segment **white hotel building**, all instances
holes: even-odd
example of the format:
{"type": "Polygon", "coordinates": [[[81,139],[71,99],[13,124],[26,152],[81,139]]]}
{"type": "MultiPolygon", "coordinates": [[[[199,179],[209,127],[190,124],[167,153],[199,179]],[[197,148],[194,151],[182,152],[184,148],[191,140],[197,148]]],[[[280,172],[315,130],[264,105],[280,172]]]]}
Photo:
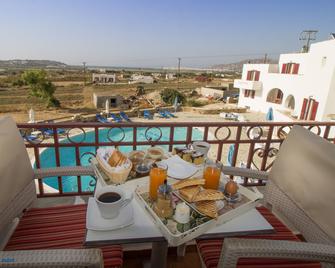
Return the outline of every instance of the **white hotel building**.
{"type": "Polygon", "coordinates": [[[280,111],[285,111],[297,118],[303,120],[307,120],[328,121],[335,118],[335,39],[325,41],[312,44],[308,53],[299,53],[281,54],[279,60],[279,64],[245,64],[243,67],[242,78],[234,81],[234,86],[240,89],[240,93],[238,105],[244,107],[250,107],[250,110],[256,111],[267,112],[270,106],[274,109],[275,116],[275,120],[282,121],[286,118],[280,111]]]}

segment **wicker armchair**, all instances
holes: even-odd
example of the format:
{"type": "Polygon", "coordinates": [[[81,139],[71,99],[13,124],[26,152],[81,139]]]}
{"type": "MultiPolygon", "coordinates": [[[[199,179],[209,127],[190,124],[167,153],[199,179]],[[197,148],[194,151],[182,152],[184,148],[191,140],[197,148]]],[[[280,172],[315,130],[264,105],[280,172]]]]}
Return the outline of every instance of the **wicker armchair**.
{"type": "MultiPolygon", "coordinates": [[[[218,267],[229,268],[239,266],[238,262],[240,258],[244,258],[244,267],[248,267],[246,263],[246,258],[261,258],[310,261],[321,262],[323,267],[335,267],[335,217],[334,213],[335,197],[335,145],[330,143],[302,127],[294,126],[281,147],[279,153],[270,172],[268,173],[238,168],[226,167],[224,172],[229,175],[239,175],[252,178],[267,179],[266,189],[264,197],[264,205],[291,227],[299,231],[307,242],[289,241],[279,241],[259,239],[228,238],[224,239],[220,257],[218,261],[218,267]]],[[[202,258],[202,266],[206,267],[204,260],[202,258]]],[[[295,267],[292,263],[290,267],[295,267]]]]}
{"type": "MultiPolygon", "coordinates": [[[[5,117],[0,120],[0,206],[0,250],[4,250],[6,245],[19,223],[20,219],[26,210],[31,207],[36,199],[35,178],[70,175],[94,175],[94,173],[90,168],[84,167],[62,168],[33,170],[24,144],[14,121],[9,117],[5,117]]],[[[0,251],[0,267],[86,267],[95,268],[104,267],[102,253],[100,249],[54,249],[52,250],[38,250],[0,251]]]]}

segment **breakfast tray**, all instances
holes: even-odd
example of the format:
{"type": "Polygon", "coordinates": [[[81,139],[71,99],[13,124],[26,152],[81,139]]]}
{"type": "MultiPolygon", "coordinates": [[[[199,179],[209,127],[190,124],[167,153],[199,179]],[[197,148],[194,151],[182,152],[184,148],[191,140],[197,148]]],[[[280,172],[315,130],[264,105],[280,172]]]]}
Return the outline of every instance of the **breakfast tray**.
{"type": "MultiPolygon", "coordinates": [[[[205,233],[211,229],[228,221],[248,211],[257,206],[257,205],[264,196],[259,192],[254,192],[242,186],[239,186],[239,193],[241,196],[240,202],[232,204],[228,204],[228,202],[224,201],[224,207],[218,211],[219,217],[215,219],[210,218],[198,212],[193,205],[188,203],[175,193],[173,193],[173,200],[176,200],[176,203],[184,202],[191,208],[191,221],[187,224],[183,224],[177,223],[173,218],[161,218],[153,211],[153,204],[150,200],[148,190],[150,185],[146,184],[137,186],[135,193],[135,197],[140,205],[150,216],[153,220],[155,224],[160,230],[171,246],[178,246],[196,238],[205,233]]],[[[226,179],[222,179],[222,186],[226,183],[226,179]]]]}

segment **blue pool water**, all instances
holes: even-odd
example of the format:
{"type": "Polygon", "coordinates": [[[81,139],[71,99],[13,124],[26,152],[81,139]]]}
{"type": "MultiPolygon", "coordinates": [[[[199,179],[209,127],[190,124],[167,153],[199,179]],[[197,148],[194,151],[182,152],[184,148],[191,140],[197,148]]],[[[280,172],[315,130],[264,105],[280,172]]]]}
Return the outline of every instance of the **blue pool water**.
{"type": "MultiPolygon", "coordinates": [[[[132,142],[133,140],[133,128],[124,128],[124,133],[121,129],[115,128],[110,131],[107,129],[99,129],[99,142],[104,142],[119,141],[124,136],[123,141],[132,142]]],[[[60,155],[60,166],[76,166],[75,147],[61,147],[59,151],[60,155]]],[[[40,158],[41,168],[54,167],[56,166],[55,153],[55,148],[48,148],[41,153],[40,158]]],[[[66,176],[62,178],[63,192],[70,192],[78,190],[77,177],[73,176],[66,176]]],[[[81,134],[71,137],[71,141],[78,142],[90,143],[95,141],[95,135],[94,130],[90,132],[86,132],[86,135],[81,134]]],[[[176,127],[174,130],[174,141],[186,141],[187,128],[183,127],[176,127]]],[[[92,191],[94,186],[90,186],[90,182],[92,181],[92,177],[88,176],[82,176],[81,181],[83,191],[92,191]]],[[[153,140],[157,140],[160,135],[159,129],[152,128],[147,131],[147,137],[153,140]]],[[[43,179],[43,182],[52,187],[58,189],[57,178],[55,177],[52,177],[43,179]]],[[[148,128],[138,128],[136,140],[139,141],[146,141],[145,133],[148,128]]],[[[194,128],[192,132],[192,140],[203,140],[203,132],[194,128]]],[[[161,128],[162,134],[160,141],[168,141],[170,136],[170,128],[161,128]]],[[[88,147],[80,147],[80,156],[86,152],[95,153],[95,147],[86,146],[88,147]]],[[[89,160],[92,155],[86,154],[81,159],[81,165],[89,165],[89,160]]],[[[123,152],[129,152],[134,148],[131,146],[120,146],[119,149],[123,152]]],[[[150,146],[138,146],[137,149],[142,150],[147,148],[150,146]]],[[[69,139],[65,139],[60,142],[63,143],[70,143],[69,139]]],[[[166,150],[167,150],[169,146],[160,146],[166,150]]]]}

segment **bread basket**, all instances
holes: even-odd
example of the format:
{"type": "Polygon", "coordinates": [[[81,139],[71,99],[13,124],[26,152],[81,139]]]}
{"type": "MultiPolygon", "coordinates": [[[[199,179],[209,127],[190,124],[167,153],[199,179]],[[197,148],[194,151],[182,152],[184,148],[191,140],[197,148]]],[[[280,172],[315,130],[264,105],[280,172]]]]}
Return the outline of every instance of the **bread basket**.
{"type": "Polygon", "coordinates": [[[96,158],[101,168],[107,176],[109,180],[108,181],[106,177],[105,180],[106,184],[121,184],[125,183],[127,179],[132,168],[132,163],[128,158],[126,161],[122,166],[113,167],[109,165],[108,160],[110,156],[113,152],[116,149],[110,148],[98,148],[96,158]]]}

